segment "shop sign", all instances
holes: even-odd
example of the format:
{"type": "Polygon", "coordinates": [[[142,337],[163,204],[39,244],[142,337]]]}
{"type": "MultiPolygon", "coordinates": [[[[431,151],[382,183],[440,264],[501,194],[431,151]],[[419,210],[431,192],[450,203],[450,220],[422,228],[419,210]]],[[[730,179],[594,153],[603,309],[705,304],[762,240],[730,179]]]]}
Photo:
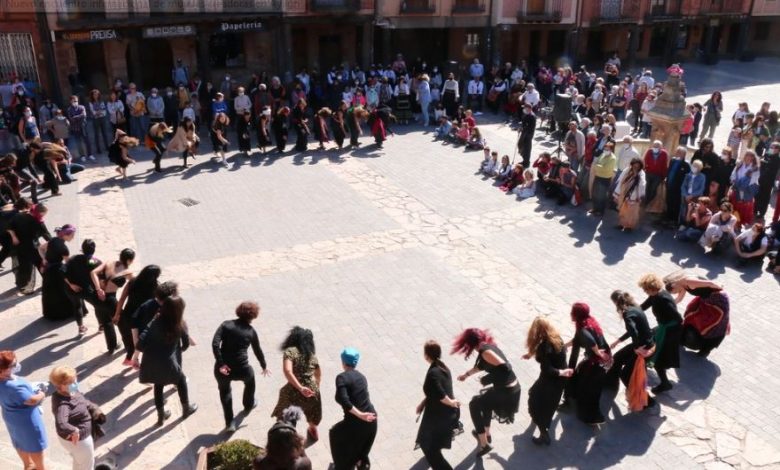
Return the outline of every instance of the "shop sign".
{"type": "Polygon", "coordinates": [[[195,34],[195,27],[192,25],[175,25],[171,26],[167,26],[147,27],[143,29],[143,38],[162,38],[167,37],[190,36],[195,34]]]}
{"type": "Polygon", "coordinates": [[[234,32],[255,31],[264,29],[263,27],[263,23],[259,21],[243,21],[239,22],[223,22],[219,24],[218,30],[223,33],[230,32],[234,32]]]}
{"type": "Polygon", "coordinates": [[[105,29],[103,30],[73,31],[66,31],[61,33],[61,38],[64,40],[78,42],[86,42],[110,40],[115,40],[119,38],[117,31],[113,29],[105,29]]]}

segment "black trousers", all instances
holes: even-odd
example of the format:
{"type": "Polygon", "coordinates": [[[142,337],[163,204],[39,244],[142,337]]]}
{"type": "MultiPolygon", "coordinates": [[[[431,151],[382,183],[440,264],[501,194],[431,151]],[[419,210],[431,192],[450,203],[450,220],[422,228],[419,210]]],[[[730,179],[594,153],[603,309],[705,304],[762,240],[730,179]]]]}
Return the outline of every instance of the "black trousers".
{"type": "Polygon", "coordinates": [[[423,446],[421,449],[426,458],[427,461],[432,470],[453,470],[453,468],[445,459],[442,454],[442,449],[433,447],[423,446]]]}
{"type": "Polygon", "coordinates": [[[359,133],[360,133],[358,128],[351,126],[349,126],[350,140],[350,144],[353,146],[358,146],[359,144],[359,133]]]}
{"type": "Polygon", "coordinates": [[[122,312],[117,326],[119,330],[125,350],[125,360],[131,360],[135,351],[135,347],[132,334],[132,328],[131,319],[127,317],[131,314],[122,312]]]}
{"type": "Polygon", "coordinates": [[[522,164],[524,169],[528,169],[530,166],[530,160],[532,149],[532,135],[526,136],[522,134],[518,142],[518,149],[520,154],[522,158],[522,164]]]}
{"type": "Polygon", "coordinates": [[[628,344],[622,348],[613,355],[613,364],[607,375],[607,381],[616,380],[619,378],[622,383],[627,387],[635,365],[636,355],[632,344],[628,344]]]}
{"type": "Polygon", "coordinates": [[[223,415],[227,427],[234,419],[232,400],[232,394],[231,381],[242,381],[244,385],[242,403],[245,409],[250,409],[254,404],[256,387],[254,373],[251,367],[241,370],[235,370],[234,368],[228,376],[223,375],[215,366],[214,374],[217,381],[221,404],[223,409],[223,415]]]}
{"type": "Polygon", "coordinates": [[[112,293],[106,294],[105,300],[101,301],[93,292],[83,298],[94,307],[97,321],[103,328],[104,337],[108,351],[112,354],[117,348],[118,344],[116,331],[112,319],[117,304],[116,293],[112,293]]]}
{"type": "Polygon", "coordinates": [[[359,461],[366,465],[369,461],[369,454],[373,445],[378,429],[377,421],[369,423],[350,416],[341,421],[332,427],[329,433],[331,452],[334,464],[334,470],[353,470],[359,461]]]}
{"type": "Polygon", "coordinates": [[[152,150],[154,154],[153,162],[155,166],[155,170],[160,168],[161,160],[163,155],[166,150],[166,146],[161,142],[156,144],[152,150]]]}
{"type": "MultiPolygon", "coordinates": [[[[180,380],[175,384],[179,398],[183,408],[186,408],[189,404],[187,384],[186,377],[182,376],[180,380]]],[[[163,384],[154,384],[153,388],[154,402],[159,416],[164,412],[164,407],[163,384]]]]}

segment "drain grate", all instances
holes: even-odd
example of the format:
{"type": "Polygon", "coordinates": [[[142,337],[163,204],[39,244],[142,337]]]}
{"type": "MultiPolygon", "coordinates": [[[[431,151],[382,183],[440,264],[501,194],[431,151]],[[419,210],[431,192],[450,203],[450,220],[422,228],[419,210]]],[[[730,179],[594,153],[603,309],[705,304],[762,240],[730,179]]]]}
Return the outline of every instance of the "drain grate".
{"type": "Polygon", "coordinates": [[[196,205],[200,202],[191,198],[182,198],[177,201],[186,207],[191,207],[196,205]]]}

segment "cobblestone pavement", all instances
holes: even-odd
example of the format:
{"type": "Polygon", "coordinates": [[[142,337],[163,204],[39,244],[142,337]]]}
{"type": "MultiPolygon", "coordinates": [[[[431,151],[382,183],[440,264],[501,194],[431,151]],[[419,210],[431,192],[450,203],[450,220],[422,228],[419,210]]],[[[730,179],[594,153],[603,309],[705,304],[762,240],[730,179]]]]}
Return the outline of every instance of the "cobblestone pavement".
{"type": "MultiPolygon", "coordinates": [[[[582,208],[559,208],[544,201],[517,201],[474,174],[482,154],[437,143],[422,128],[400,127],[381,151],[368,144],[351,153],[315,152],[273,159],[232,156],[230,169],[219,168],[202,155],[189,170],[150,174],[150,157],[142,150],[127,182],[116,181],[111,167],[93,167],[79,175],[78,185],[64,186],[65,196],[51,201],[50,227],[76,221],[80,236],[97,240],[99,257],[109,258],[126,246],[139,250],[137,265],[160,263],[164,278],[178,280],[187,303],[186,317],[197,344],[183,355],[192,396],[201,409],[184,422],[172,389],[167,403],[175,418],[157,430],[150,388],[138,384],[136,374],[120,366],[120,354],[108,358],[93,315],[86,318],[91,332],[79,342],[74,323],[54,324],[41,320],[39,298],[16,298],[9,273],[0,274],[0,305],[7,332],[0,347],[18,350],[25,374],[34,380],[44,379],[55,364],[77,365],[83,390],[109,413],[108,434],[100,443],[97,454],[114,459],[120,468],[193,469],[198,448],[225,440],[209,342],[214,330],[242,299],[256,299],[263,309],[257,326],[273,376],[258,379],[259,408],[243,419],[236,436],[263,445],[277,391],[283,383],[279,345],[289,327],[299,324],[313,329],[323,370],[323,438],[342,413],[332,399],[340,349],[350,344],[362,350],[360,369],[368,376],[372,399],[379,413],[379,434],[372,456],[375,469],[427,469],[419,451],[413,451],[416,429],[414,408],[422,396],[421,386],[427,366],[421,355],[422,342],[433,337],[446,345],[463,326],[490,327],[515,367],[523,387],[522,407],[513,425],[494,425],[495,451],[478,463],[474,457],[474,442],[468,433],[456,439],[447,457],[458,469],[483,468],[780,468],[780,408],[775,400],[780,378],[768,370],[780,344],[780,328],[772,316],[779,297],[777,279],[757,268],[738,268],[733,257],[710,257],[673,239],[670,230],[652,231],[649,223],[629,235],[616,231],[614,212],[601,221],[587,217],[582,208]],[[539,372],[535,363],[521,360],[526,330],[535,315],[549,314],[567,338],[572,332],[567,310],[573,301],[587,300],[612,340],[623,331],[608,297],[616,287],[640,294],[635,281],[647,271],[665,274],[682,266],[724,283],[732,299],[732,334],[708,361],[684,352],[672,392],[660,399],[660,411],[628,414],[622,393],[603,397],[611,418],[597,433],[566,413],[555,417],[555,444],[543,450],[532,445],[525,393],[539,372]],[[179,199],[194,198],[199,204],[186,208],[179,199]]],[[[780,84],[771,83],[780,70],[780,62],[765,60],[750,64],[723,63],[716,69],[686,66],[691,92],[701,96],[717,86],[724,90],[727,114],[743,99],[754,108],[780,91],[780,84]]],[[[511,155],[515,135],[506,125],[498,122],[482,126],[492,147],[511,155]]],[[[4,427],[0,432],[0,467],[19,468],[4,427]]],[[[308,449],[317,469],[325,469],[330,461],[327,438],[308,449]]],[[[66,452],[54,441],[46,455],[53,468],[69,468],[66,452]]],[[[464,401],[479,390],[478,382],[455,383],[456,396],[464,401]]],[[[471,365],[448,355],[445,360],[456,375],[471,365]]],[[[48,401],[44,405],[50,436],[55,436],[48,401]]],[[[725,124],[717,131],[718,146],[726,140],[725,124]]],[[[466,407],[461,418],[470,432],[466,407]]]]}

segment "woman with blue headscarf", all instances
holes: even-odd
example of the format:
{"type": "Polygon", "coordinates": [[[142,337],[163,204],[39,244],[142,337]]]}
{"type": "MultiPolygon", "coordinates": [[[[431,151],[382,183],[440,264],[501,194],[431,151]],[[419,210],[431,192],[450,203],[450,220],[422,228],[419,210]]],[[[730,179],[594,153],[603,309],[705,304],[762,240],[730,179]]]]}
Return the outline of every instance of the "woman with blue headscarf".
{"type": "Polygon", "coordinates": [[[336,378],[336,402],[344,409],[344,419],[332,427],[330,431],[330,443],[334,466],[334,470],[351,470],[356,468],[360,470],[370,468],[369,454],[377,433],[376,412],[370,400],[366,377],[356,370],[357,365],[361,354],[355,348],[345,348],[341,354],[341,359],[343,370],[336,378]]]}

